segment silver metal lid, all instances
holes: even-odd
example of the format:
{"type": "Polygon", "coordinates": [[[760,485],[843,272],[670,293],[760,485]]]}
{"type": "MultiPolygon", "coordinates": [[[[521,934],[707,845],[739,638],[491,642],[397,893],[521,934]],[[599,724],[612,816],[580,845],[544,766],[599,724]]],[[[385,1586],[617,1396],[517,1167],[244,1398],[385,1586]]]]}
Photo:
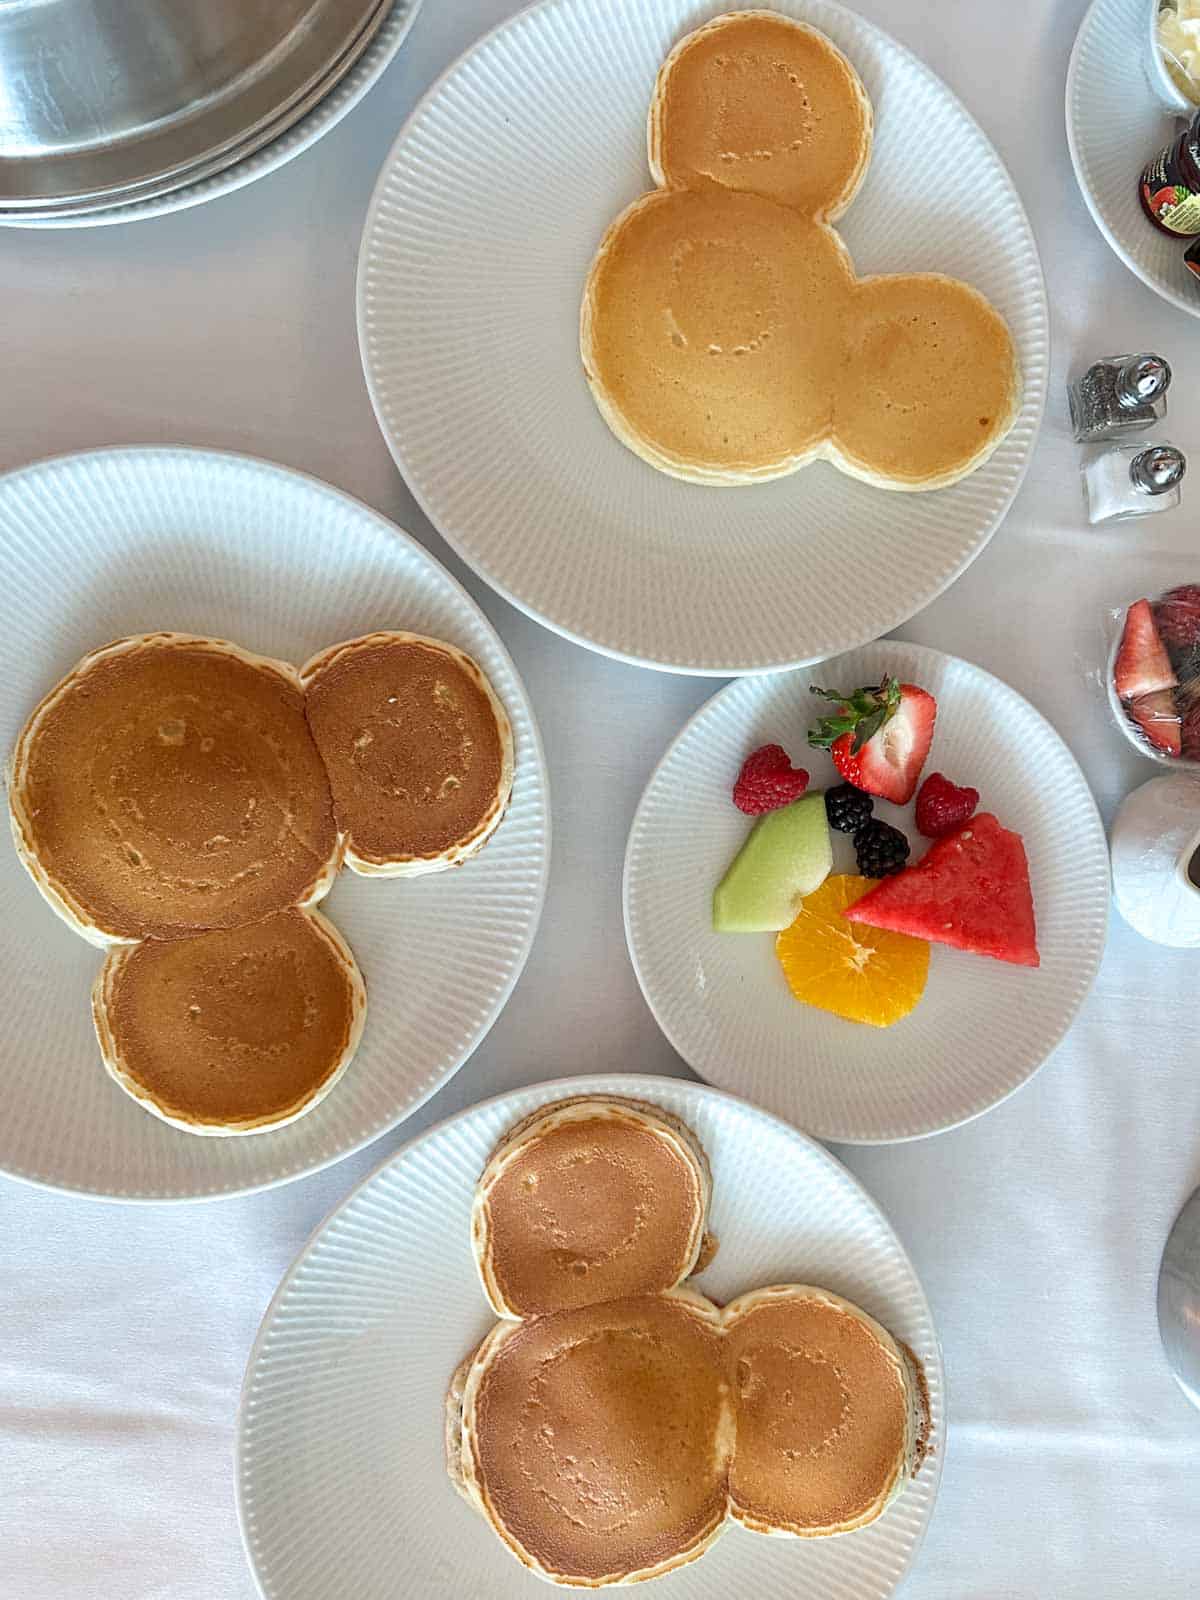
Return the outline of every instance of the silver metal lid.
{"type": "Polygon", "coordinates": [[[164,193],[235,163],[282,134],[329,92],[365,49],[391,9],[388,0],[71,0],[0,0],[0,222],[82,214],[164,193]]]}
{"type": "Polygon", "coordinates": [[[1117,375],[1116,390],[1119,404],[1130,408],[1149,404],[1165,393],[1171,382],[1171,368],[1164,359],[1152,353],[1144,352],[1131,357],[1121,367],[1117,375]]]}
{"type": "Polygon", "coordinates": [[[1167,444],[1148,446],[1132,458],[1130,465],[1130,479],[1141,492],[1153,495],[1165,493],[1180,483],[1186,471],[1186,458],[1177,447],[1167,444]]]}

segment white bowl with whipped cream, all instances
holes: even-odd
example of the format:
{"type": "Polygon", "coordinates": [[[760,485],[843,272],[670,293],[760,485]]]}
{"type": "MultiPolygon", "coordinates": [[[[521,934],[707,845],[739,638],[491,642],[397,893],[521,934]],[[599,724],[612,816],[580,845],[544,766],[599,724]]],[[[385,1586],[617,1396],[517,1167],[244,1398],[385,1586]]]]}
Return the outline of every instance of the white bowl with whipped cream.
{"type": "Polygon", "coordinates": [[[1148,66],[1151,83],[1163,105],[1178,115],[1191,117],[1200,105],[1200,0],[1148,0],[1148,66]]]}

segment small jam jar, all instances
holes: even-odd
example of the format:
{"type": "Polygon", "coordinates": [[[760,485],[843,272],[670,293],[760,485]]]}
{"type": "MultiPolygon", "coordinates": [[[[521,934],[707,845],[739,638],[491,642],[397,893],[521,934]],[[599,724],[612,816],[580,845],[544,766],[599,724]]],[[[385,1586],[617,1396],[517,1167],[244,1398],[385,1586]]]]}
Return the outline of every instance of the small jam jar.
{"type": "Polygon", "coordinates": [[[1200,111],[1186,128],[1143,169],[1138,186],[1139,199],[1147,218],[1161,231],[1175,237],[1191,237],[1200,235],[1200,111]]]}

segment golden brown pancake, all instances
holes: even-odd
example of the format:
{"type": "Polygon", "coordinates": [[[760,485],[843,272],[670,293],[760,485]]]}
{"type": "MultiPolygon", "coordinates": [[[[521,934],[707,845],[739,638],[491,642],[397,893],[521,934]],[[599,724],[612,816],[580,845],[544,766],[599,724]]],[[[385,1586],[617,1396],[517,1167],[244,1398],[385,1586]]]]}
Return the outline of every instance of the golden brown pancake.
{"type": "Polygon", "coordinates": [[[816,220],[836,220],[850,204],[865,175],[872,143],[872,109],[857,73],[831,41],[814,29],[773,12],[752,10],[720,16],[680,40],[660,69],[649,117],[649,164],[656,183],[663,187],[713,184],[770,198],[816,220]]]}
{"type": "Polygon", "coordinates": [[[808,1537],[845,1532],[875,1520],[903,1486],[915,1465],[918,1436],[917,1389],[903,1354],[888,1333],[856,1307],[829,1292],[802,1285],[782,1285],[745,1294],[724,1309],[726,1353],[737,1418],[736,1447],[730,1478],[731,1515],[753,1531],[808,1537]]]}
{"type": "Polygon", "coordinates": [[[305,720],[296,669],[217,640],[161,632],[124,639],[88,654],[41,702],[18,738],[9,773],[10,818],[18,852],[46,899],[73,928],[94,943],[181,937],[203,929],[237,927],[289,905],[316,903],[329,889],[341,859],[328,779],[305,720]]]}
{"type": "Polygon", "coordinates": [[[575,1097],[540,1110],[513,1129],[491,1155],[477,1187],[472,1220],[472,1242],[484,1290],[497,1314],[508,1317],[528,1316],[673,1288],[693,1271],[703,1243],[710,1185],[707,1161],[689,1130],[656,1107],[615,1097],[575,1097]]]}
{"type": "Polygon", "coordinates": [[[186,940],[152,941],[111,951],[93,989],[93,1016],[104,1062],[112,1077],[147,1110],[178,1127],[200,1134],[248,1133],[290,1122],[324,1098],[350,1062],[362,1034],[366,1002],[364,984],[351,952],[335,928],[317,912],[291,908],[239,929],[212,931],[186,940]]]}
{"type": "Polygon", "coordinates": [[[1021,405],[1021,381],[1014,345],[1006,323],[980,293],[960,281],[933,273],[870,277],[858,282],[846,326],[846,367],[837,391],[832,441],[832,457],[843,470],[886,488],[915,490],[942,487],[960,479],[981,464],[1011,428],[1021,405]]]}
{"type": "Polygon", "coordinates": [[[1022,400],[1011,332],[985,299],[967,285],[932,273],[857,281],[841,238],[826,226],[846,210],[866,173],[874,128],[871,106],[852,66],[822,33],[773,12],[752,10],[719,16],[679,41],[660,69],[649,116],[649,164],[659,189],[636,200],[607,230],[590,270],[581,309],[581,356],[600,414],[623,443],[659,471],[705,485],[739,485],[784,476],[819,458],[882,488],[917,490],[947,486],[980,466],[1014,423],[1022,400]]]}
{"type": "Polygon", "coordinates": [[[786,475],[822,451],[832,427],[834,395],[842,361],[842,320],[854,283],[846,248],[832,230],[759,196],[712,187],[651,192],[633,203],[606,233],[588,277],[581,317],[581,354],[593,396],[610,427],[629,448],[663,472],[704,484],[738,484],[786,475]]]}
{"type": "Polygon", "coordinates": [[[461,1478],[468,1496],[519,1560],[553,1582],[583,1587],[638,1581],[669,1571],[701,1555],[725,1527],[732,1424],[718,1309],[697,1295],[677,1290],[669,1295],[613,1301],[496,1327],[480,1347],[463,1384],[461,1478]]]}
{"type": "Polygon", "coordinates": [[[336,817],[347,841],[346,864],[366,876],[414,876],[457,865],[480,850],[498,824],[507,805],[513,781],[513,743],[509,721],[485,674],[470,657],[452,645],[407,632],[378,632],[331,647],[309,661],[302,670],[309,724],[331,777],[336,817]]]}

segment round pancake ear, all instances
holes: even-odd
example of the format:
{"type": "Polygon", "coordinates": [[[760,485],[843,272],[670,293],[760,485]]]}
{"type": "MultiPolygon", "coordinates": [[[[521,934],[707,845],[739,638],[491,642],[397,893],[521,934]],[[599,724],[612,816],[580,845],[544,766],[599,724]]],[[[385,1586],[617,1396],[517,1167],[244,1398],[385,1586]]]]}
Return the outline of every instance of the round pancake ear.
{"type": "Polygon", "coordinates": [[[858,280],[846,320],[845,368],[836,393],[830,455],[843,471],[884,488],[922,490],[950,485],[977,468],[1009,431],[1021,404],[1020,374],[1011,333],[1002,317],[979,292],[961,281],[937,274],[896,274],[858,280]]]}
{"type": "Polygon", "coordinates": [[[704,1239],[711,1185],[707,1158],[688,1128],[655,1107],[613,1096],[584,1097],[554,1103],[511,1130],[493,1151],[477,1185],[472,1217],[472,1244],[483,1290],[494,1310],[503,1318],[527,1318],[624,1297],[671,1291],[694,1271],[704,1239]]]}
{"type": "Polygon", "coordinates": [[[771,12],[747,11],[718,18],[680,40],[660,69],[649,113],[648,148],[650,169],[659,187],[715,185],[773,200],[817,221],[835,221],[849,207],[865,175],[871,149],[874,114],[856,70],[829,39],[811,27],[771,12]]]}
{"type": "Polygon", "coordinates": [[[240,1135],[283,1126],[309,1111],[327,1095],[347,1069],[361,1040],[367,1004],[365,985],[352,952],[337,929],[316,911],[292,908],[238,929],[209,931],[191,938],[146,941],[112,951],[98,977],[92,993],[93,1018],[104,1067],[115,1082],[147,1111],[186,1132],[203,1135],[240,1135]]]}

